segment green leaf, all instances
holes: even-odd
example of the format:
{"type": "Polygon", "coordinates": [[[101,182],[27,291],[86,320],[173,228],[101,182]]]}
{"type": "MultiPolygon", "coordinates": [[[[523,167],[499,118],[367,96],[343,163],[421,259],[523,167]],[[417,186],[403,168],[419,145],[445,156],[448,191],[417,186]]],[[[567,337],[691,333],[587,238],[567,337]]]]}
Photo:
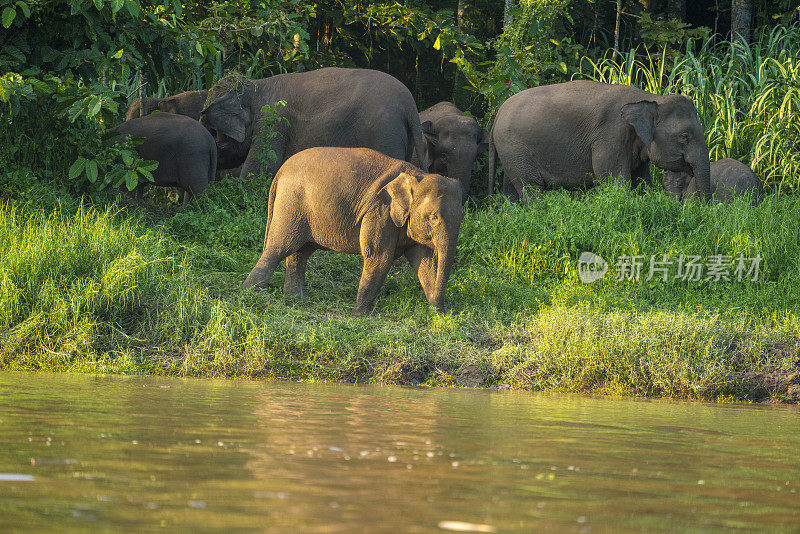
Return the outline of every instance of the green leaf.
{"type": "Polygon", "coordinates": [[[125,183],[128,190],[131,191],[137,187],[138,183],[138,177],[136,172],[132,171],[127,171],[124,176],[125,176],[125,183]]]}
{"type": "Polygon", "coordinates": [[[200,55],[203,55],[203,49],[201,44],[199,41],[195,43],[195,48],[200,55]]]}
{"type": "Polygon", "coordinates": [[[175,13],[179,18],[183,16],[182,9],[182,5],[181,0],[174,0],[173,2],[173,6],[175,13]]]}
{"type": "Polygon", "coordinates": [[[153,182],[154,178],[151,172],[140,168],[136,170],[148,181],[153,182]]]}
{"type": "Polygon", "coordinates": [[[12,7],[6,7],[2,13],[2,24],[5,28],[9,28],[13,22],[16,16],[16,10],[12,7]]]}
{"type": "Polygon", "coordinates": [[[137,0],[125,0],[125,6],[129,13],[133,18],[137,18],[140,12],[140,8],[137,0]]]}
{"type": "Polygon", "coordinates": [[[16,4],[20,7],[21,10],[25,17],[25,18],[29,18],[31,14],[30,8],[27,3],[20,1],[19,0],[16,4]]]}
{"type": "Polygon", "coordinates": [[[93,0],[93,2],[97,10],[101,10],[103,6],[103,0],[93,0]]]}
{"type": "Polygon", "coordinates": [[[97,179],[98,175],[98,168],[96,160],[89,160],[86,164],[86,174],[87,178],[91,183],[95,183],[97,179]]]}
{"type": "Polygon", "coordinates": [[[110,2],[112,13],[117,13],[124,5],[124,0],[111,0],[110,2]]]}
{"type": "Polygon", "coordinates": [[[140,171],[146,171],[151,172],[155,170],[158,166],[159,165],[158,161],[150,160],[144,160],[143,159],[142,164],[139,168],[140,171]]]}
{"type": "Polygon", "coordinates": [[[134,160],[133,154],[128,150],[123,150],[119,152],[121,156],[123,161],[126,166],[130,166],[133,164],[134,160]]]}
{"type": "Polygon", "coordinates": [[[87,114],[89,117],[93,117],[101,110],[102,102],[100,98],[96,96],[92,96],[87,104],[87,114]]]}
{"type": "Polygon", "coordinates": [[[87,162],[86,158],[80,157],[70,166],[68,174],[70,179],[76,179],[83,171],[87,162]]]}

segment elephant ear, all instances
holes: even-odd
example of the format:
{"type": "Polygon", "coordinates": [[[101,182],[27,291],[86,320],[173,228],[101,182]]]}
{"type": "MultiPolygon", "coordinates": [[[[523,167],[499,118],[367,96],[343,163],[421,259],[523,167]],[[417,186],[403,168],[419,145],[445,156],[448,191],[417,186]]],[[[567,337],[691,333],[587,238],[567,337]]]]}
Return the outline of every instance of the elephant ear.
{"type": "Polygon", "coordinates": [[[654,122],[658,112],[658,103],[651,101],[642,101],[634,103],[630,103],[623,106],[621,112],[622,116],[627,123],[632,126],[645,146],[649,148],[654,138],[654,122]]]}
{"type": "Polygon", "coordinates": [[[432,122],[428,120],[421,123],[421,127],[424,139],[432,148],[438,145],[439,138],[438,134],[434,129],[432,122]]]}
{"type": "Polygon", "coordinates": [[[211,128],[233,139],[239,143],[243,143],[246,138],[246,131],[251,119],[251,115],[249,111],[243,107],[241,102],[233,90],[212,101],[202,112],[205,118],[205,123],[211,128]]]}
{"type": "Polygon", "coordinates": [[[403,227],[406,223],[409,217],[413,196],[412,185],[416,178],[402,171],[396,178],[387,184],[384,188],[390,199],[390,215],[392,220],[397,227],[403,227]]]}
{"type": "Polygon", "coordinates": [[[425,161],[428,169],[430,169],[434,162],[435,148],[439,142],[439,134],[435,131],[431,121],[425,121],[421,123],[424,142],[425,155],[425,161]]]}
{"type": "Polygon", "coordinates": [[[477,146],[477,154],[480,155],[488,149],[489,145],[490,136],[489,132],[482,128],[480,128],[480,132],[478,141],[477,146]]]}

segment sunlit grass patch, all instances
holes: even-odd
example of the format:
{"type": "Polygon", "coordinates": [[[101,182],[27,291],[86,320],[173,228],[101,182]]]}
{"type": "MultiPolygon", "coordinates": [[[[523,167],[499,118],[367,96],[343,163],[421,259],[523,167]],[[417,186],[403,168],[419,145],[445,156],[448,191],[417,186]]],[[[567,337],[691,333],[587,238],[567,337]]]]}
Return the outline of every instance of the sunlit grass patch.
{"type": "Polygon", "coordinates": [[[156,373],[186,376],[242,377],[440,385],[507,383],[522,388],[713,399],[756,398],[784,391],[762,385],[800,369],[800,294],[800,230],[794,222],[800,209],[798,198],[769,196],[755,208],[744,202],[710,206],[697,202],[675,203],[657,188],[634,192],[609,184],[584,193],[552,192],[530,205],[511,204],[502,199],[465,217],[447,297],[448,314],[440,314],[429,307],[413,271],[405,264],[394,265],[370,317],[352,318],[362,258],[327,252],[314,254],[307,272],[308,295],[303,298],[282,295],[282,268],[277,271],[267,290],[255,293],[239,286],[260,253],[264,217],[255,199],[264,184],[231,183],[189,208],[154,212],[147,207],[62,209],[0,208],[0,355],[3,368],[93,372],[156,373]],[[762,254],[764,262],[760,280],[743,282],[659,280],[616,280],[613,275],[589,285],[578,280],[577,259],[586,250],[613,262],[621,254],[762,254]],[[226,217],[216,217],[223,204],[226,217]]]}

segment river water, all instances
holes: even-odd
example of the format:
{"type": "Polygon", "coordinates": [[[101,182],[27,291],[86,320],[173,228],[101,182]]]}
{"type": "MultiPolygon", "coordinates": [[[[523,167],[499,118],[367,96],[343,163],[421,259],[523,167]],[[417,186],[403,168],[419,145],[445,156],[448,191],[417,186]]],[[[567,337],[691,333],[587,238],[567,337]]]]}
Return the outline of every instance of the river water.
{"type": "Polygon", "coordinates": [[[503,391],[423,389],[386,387],[53,374],[1,373],[0,382],[0,531],[116,531],[429,532],[465,531],[504,532],[755,531],[800,532],[800,412],[797,407],[729,405],[551,395],[503,391]]]}

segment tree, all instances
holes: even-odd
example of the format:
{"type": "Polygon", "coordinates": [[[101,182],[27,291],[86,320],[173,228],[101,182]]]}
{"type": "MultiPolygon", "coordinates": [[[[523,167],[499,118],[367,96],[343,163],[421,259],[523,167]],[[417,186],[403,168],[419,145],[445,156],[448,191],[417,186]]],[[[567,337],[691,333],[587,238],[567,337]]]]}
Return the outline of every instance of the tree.
{"type": "Polygon", "coordinates": [[[503,29],[504,31],[508,30],[513,22],[513,17],[511,11],[514,5],[514,0],[505,0],[504,8],[503,29]]]}
{"type": "Polygon", "coordinates": [[[670,18],[674,18],[683,21],[686,16],[686,0],[668,0],[667,5],[667,13],[670,18]]]}
{"type": "Polygon", "coordinates": [[[614,55],[615,59],[619,52],[620,20],[621,15],[622,11],[622,0],[617,0],[616,7],[616,14],[614,36],[614,55]]]}
{"type": "MultiPolygon", "coordinates": [[[[458,0],[457,7],[456,16],[456,20],[459,33],[463,33],[464,29],[465,7],[465,0],[458,0]]],[[[455,101],[456,92],[460,82],[459,77],[460,70],[456,69],[453,79],[453,88],[451,97],[452,101],[455,101]]]]}
{"type": "Polygon", "coordinates": [[[741,39],[745,43],[749,43],[751,34],[751,26],[753,7],[753,0],[732,0],[731,25],[731,40],[741,39]]]}

